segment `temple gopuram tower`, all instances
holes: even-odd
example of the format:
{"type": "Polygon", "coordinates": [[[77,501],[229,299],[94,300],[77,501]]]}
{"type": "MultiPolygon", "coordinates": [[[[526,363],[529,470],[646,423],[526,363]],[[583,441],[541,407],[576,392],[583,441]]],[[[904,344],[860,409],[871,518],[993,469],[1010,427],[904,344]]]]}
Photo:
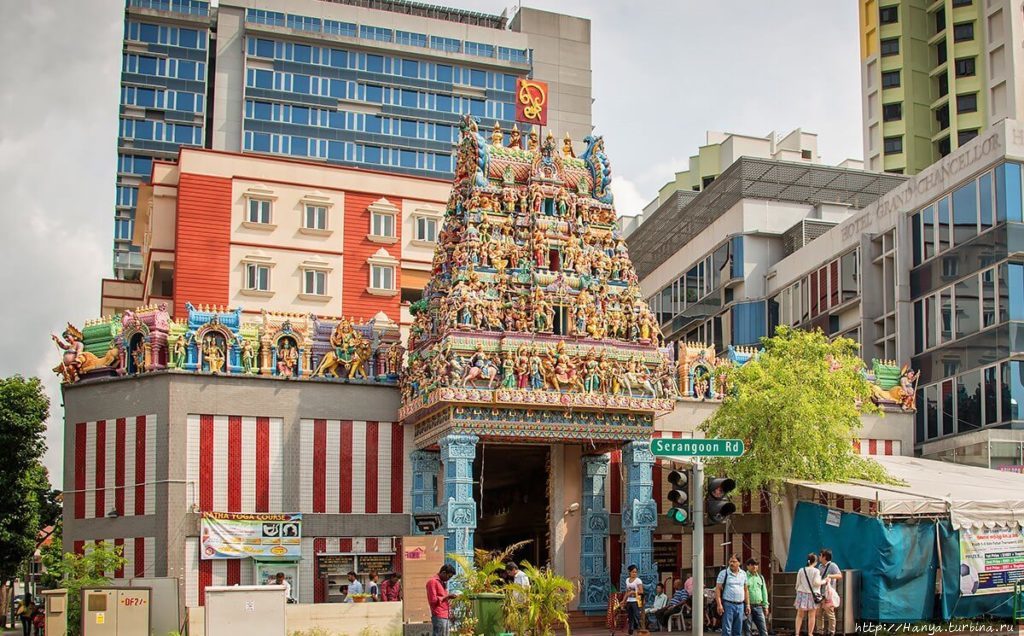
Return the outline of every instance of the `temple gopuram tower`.
{"type": "Polygon", "coordinates": [[[605,493],[609,451],[622,450],[624,469],[622,521],[623,564],[636,563],[651,591],[656,577],[652,560],[652,532],[658,517],[652,496],[650,440],[656,415],[674,408],[676,379],[663,351],[657,322],[643,298],[624,242],[617,234],[610,182],[611,172],[601,137],[586,137],[586,150],[577,158],[568,137],[558,143],[550,132],[542,142],[531,129],[524,140],[517,129],[507,132],[495,126],[486,140],[471,117],[462,120],[456,173],[423,299],[414,304],[407,363],[401,379],[403,424],[414,427],[414,513],[440,513],[447,551],[471,556],[474,547],[493,549],[527,538],[531,543],[520,556],[583,581],[580,609],[605,609],[609,580],[619,580],[620,573],[608,571],[609,517],[605,493]]]}

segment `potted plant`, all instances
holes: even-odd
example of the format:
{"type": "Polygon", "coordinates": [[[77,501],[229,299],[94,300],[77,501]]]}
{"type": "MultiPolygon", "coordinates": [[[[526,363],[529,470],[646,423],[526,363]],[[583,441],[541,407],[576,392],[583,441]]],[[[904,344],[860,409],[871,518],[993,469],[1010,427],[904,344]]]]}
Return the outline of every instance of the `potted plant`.
{"type": "Polygon", "coordinates": [[[455,621],[459,625],[455,630],[461,634],[464,629],[473,629],[465,636],[495,636],[503,632],[504,626],[503,608],[505,597],[501,589],[499,572],[503,570],[506,562],[516,550],[530,542],[524,541],[510,546],[499,552],[490,552],[483,550],[475,550],[473,561],[460,554],[448,554],[449,559],[455,563],[460,572],[454,579],[454,587],[462,592],[451,603],[455,621]]]}
{"type": "Polygon", "coordinates": [[[368,602],[372,595],[368,593],[355,593],[348,596],[351,598],[354,603],[363,603],[368,602]]]}
{"type": "Polygon", "coordinates": [[[523,561],[523,570],[531,582],[528,590],[520,586],[510,585],[506,591],[505,609],[510,620],[506,619],[506,628],[520,635],[530,631],[536,636],[552,636],[556,628],[565,630],[566,636],[570,634],[568,606],[575,596],[575,587],[572,581],[556,574],[549,568],[539,569],[523,561]]]}

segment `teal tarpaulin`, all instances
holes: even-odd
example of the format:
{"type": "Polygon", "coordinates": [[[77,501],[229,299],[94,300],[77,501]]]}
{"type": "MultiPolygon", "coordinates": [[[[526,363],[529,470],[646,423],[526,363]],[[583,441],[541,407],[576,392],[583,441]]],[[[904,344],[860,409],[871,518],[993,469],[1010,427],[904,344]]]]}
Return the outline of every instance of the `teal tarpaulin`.
{"type": "MultiPolygon", "coordinates": [[[[938,565],[935,522],[929,520],[910,523],[887,524],[876,518],[833,510],[833,524],[838,513],[838,526],[827,523],[829,511],[827,507],[807,502],[798,502],[794,517],[786,571],[796,571],[806,564],[806,556],[812,552],[816,554],[823,548],[831,548],[835,562],[843,569],[856,569],[861,571],[859,619],[883,622],[899,622],[929,620],[933,618],[935,603],[935,584],[938,565]]],[[[954,559],[959,562],[959,546],[954,559]]]]}

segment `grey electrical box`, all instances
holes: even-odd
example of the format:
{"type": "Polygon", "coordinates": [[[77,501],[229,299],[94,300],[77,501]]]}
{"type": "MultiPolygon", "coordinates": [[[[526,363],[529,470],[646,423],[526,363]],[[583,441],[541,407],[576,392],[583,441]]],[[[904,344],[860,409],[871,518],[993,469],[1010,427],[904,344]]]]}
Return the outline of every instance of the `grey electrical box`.
{"type": "Polygon", "coordinates": [[[223,586],[207,587],[205,597],[205,636],[237,636],[241,634],[248,636],[281,636],[286,633],[285,606],[286,602],[284,586],[274,585],[260,586],[223,586]]]}
{"type": "Polygon", "coordinates": [[[45,590],[41,592],[45,605],[44,609],[45,613],[45,633],[51,636],[66,636],[67,632],[67,589],[59,589],[45,590]]]}
{"type": "Polygon", "coordinates": [[[90,588],[82,590],[82,636],[137,636],[150,634],[151,589],[147,588],[90,588]]]}

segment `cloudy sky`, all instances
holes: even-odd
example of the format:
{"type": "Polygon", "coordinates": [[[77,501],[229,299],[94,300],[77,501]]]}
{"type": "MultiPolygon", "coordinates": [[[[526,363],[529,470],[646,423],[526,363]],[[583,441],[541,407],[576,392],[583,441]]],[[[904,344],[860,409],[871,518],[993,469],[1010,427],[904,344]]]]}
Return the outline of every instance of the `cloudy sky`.
{"type": "MultiPolygon", "coordinates": [[[[613,162],[613,182],[620,213],[635,214],[704,141],[707,129],[762,135],[800,127],[819,134],[819,151],[829,164],[862,156],[856,1],[778,0],[769,3],[746,0],[528,0],[527,5],[591,18],[594,103],[593,119],[613,162]]],[[[8,300],[0,313],[0,375],[37,375],[45,379],[52,402],[46,461],[54,483],[61,484],[62,413],[59,386],[51,369],[60,357],[48,334],[59,333],[65,320],[79,324],[98,315],[100,279],[110,274],[118,95],[123,5],[122,0],[0,0],[0,227],[4,241],[0,286],[8,300]]],[[[453,0],[457,7],[500,14],[504,0],[453,0]]]]}

